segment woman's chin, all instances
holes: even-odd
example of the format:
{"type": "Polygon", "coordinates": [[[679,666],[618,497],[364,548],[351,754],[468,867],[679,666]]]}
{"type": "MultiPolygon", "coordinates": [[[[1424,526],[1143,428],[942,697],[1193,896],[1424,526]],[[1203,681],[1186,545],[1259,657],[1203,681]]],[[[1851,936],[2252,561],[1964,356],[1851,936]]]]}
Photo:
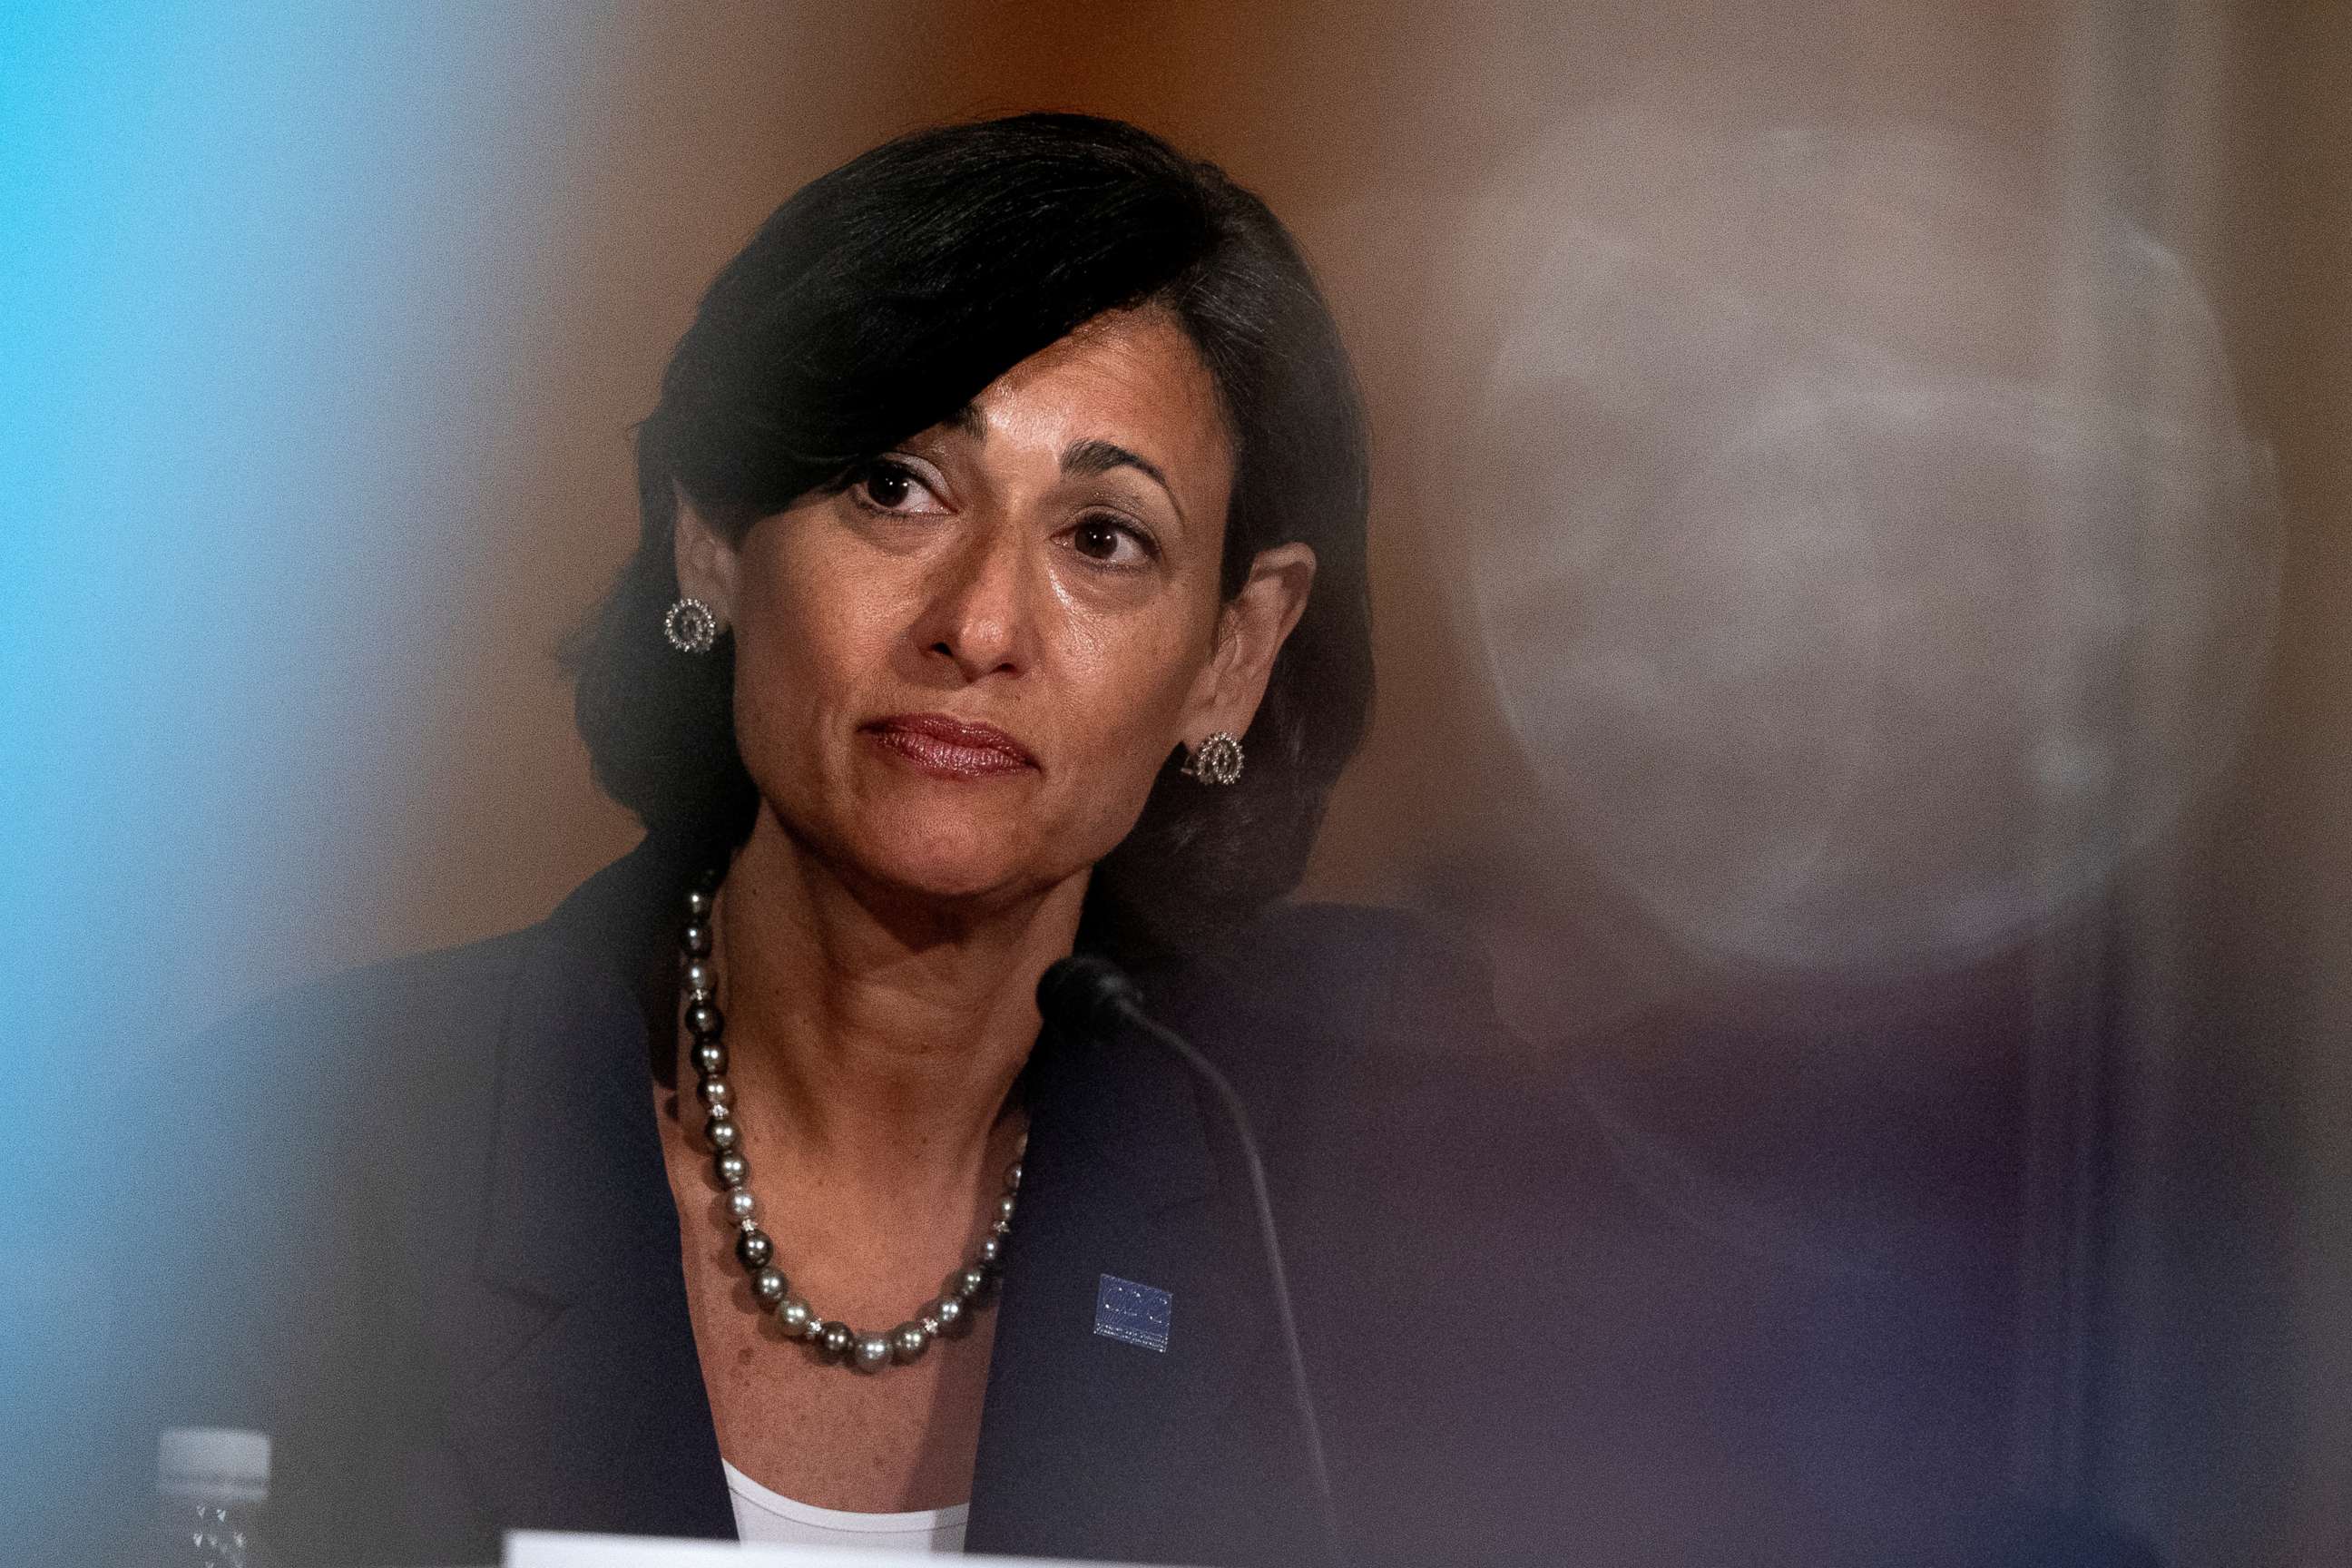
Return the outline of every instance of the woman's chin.
{"type": "Polygon", "coordinates": [[[916,898],[944,904],[1016,900],[1051,888],[1063,878],[1007,852],[1010,847],[1002,840],[963,842],[928,834],[923,841],[902,840],[878,847],[879,852],[862,857],[866,872],[877,881],[916,898]]]}

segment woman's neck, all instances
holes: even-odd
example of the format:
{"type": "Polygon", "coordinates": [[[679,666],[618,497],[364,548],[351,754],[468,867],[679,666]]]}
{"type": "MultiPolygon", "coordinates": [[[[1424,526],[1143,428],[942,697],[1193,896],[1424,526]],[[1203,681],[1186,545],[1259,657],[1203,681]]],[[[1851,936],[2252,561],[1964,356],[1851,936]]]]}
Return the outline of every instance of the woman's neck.
{"type": "Polygon", "coordinates": [[[1038,1034],[1034,986],[1045,967],[1071,949],[1087,884],[1084,872],[1031,898],[981,906],[918,900],[887,889],[852,887],[763,810],[718,893],[716,952],[740,1118],[768,1148],[790,1151],[787,1163],[852,1201],[929,1203],[961,1189],[1004,1136],[1009,1096],[1038,1034]]]}

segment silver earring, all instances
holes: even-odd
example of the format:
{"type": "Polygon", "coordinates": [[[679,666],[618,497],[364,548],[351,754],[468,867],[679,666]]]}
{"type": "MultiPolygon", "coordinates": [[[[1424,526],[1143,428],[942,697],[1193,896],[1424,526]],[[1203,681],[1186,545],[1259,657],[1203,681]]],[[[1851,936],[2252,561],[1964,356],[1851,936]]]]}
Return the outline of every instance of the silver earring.
{"type": "Polygon", "coordinates": [[[698,655],[708,653],[715,644],[719,630],[718,618],[707,605],[689,595],[678,599],[667,611],[663,623],[664,635],[670,645],[680,652],[698,655]]]}
{"type": "Polygon", "coordinates": [[[1217,731],[1205,738],[1180,768],[1180,772],[1204,784],[1228,785],[1237,781],[1243,770],[1244,753],[1240,741],[1230,732],[1217,731]]]}

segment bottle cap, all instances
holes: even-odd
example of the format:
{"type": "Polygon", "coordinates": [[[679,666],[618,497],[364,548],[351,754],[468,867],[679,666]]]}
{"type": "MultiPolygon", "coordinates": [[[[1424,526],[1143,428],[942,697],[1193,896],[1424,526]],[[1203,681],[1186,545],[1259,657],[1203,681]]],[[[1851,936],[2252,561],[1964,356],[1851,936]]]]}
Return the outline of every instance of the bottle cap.
{"type": "Polygon", "coordinates": [[[266,1433],[227,1428],[170,1428],[160,1433],[158,1449],[158,1490],[174,1498],[254,1504],[267,1499],[270,1467],[270,1439],[266,1433]]]}

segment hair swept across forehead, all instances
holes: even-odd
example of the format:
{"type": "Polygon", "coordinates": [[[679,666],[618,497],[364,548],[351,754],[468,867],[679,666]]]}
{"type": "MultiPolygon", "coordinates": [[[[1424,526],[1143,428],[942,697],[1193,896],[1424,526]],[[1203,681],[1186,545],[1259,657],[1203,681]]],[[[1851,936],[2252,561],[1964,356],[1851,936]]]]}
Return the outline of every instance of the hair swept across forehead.
{"type": "Polygon", "coordinates": [[[719,508],[773,511],[877,450],[950,418],[1000,374],[1097,314],[1176,294],[1218,245],[1205,174],[1133,127],[1069,116],[1037,116],[919,132],[878,147],[808,184],[783,205],[715,279],[665,375],[661,402],[644,429],[669,473],[688,493],[719,508]]]}

